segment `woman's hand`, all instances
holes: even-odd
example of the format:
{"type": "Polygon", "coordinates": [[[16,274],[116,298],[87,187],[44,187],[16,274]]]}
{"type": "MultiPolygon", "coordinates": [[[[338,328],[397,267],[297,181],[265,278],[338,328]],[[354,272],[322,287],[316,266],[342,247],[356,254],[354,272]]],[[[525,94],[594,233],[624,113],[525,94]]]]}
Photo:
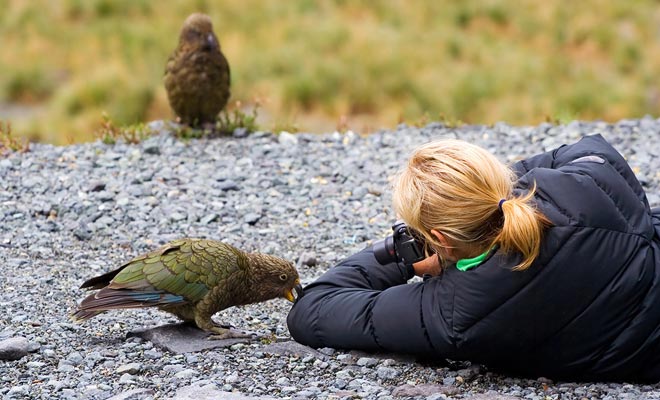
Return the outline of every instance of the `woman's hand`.
{"type": "Polygon", "coordinates": [[[439,262],[437,254],[433,254],[433,255],[423,260],[413,264],[413,267],[416,275],[421,277],[426,274],[433,276],[437,276],[442,272],[442,268],[439,262]]]}

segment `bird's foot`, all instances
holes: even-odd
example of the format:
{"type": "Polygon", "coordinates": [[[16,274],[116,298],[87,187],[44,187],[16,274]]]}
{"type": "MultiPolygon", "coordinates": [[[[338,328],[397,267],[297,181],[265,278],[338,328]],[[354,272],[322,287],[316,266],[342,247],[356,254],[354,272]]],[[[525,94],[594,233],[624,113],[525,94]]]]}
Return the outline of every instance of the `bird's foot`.
{"type": "Polygon", "coordinates": [[[217,327],[213,329],[211,334],[206,338],[209,340],[215,340],[238,339],[255,339],[259,336],[255,332],[243,331],[239,331],[231,329],[225,329],[217,327]]]}

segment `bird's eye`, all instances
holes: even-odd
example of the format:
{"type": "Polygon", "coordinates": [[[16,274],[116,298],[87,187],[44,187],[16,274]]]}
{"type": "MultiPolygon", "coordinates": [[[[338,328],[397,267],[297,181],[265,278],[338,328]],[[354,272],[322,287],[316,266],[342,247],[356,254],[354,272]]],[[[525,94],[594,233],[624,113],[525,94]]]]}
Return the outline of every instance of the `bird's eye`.
{"type": "Polygon", "coordinates": [[[279,277],[280,280],[282,281],[286,281],[287,279],[287,275],[285,274],[281,274],[279,277]]]}

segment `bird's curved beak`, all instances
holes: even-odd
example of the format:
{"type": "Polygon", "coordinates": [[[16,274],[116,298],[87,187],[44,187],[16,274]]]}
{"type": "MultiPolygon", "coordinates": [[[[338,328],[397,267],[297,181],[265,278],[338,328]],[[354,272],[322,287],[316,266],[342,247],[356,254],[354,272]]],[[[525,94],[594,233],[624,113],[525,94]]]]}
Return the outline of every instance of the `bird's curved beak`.
{"type": "Polygon", "coordinates": [[[291,302],[294,303],[302,297],[304,293],[299,279],[296,279],[295,283],[294,281],[295,286],[291,289],[287,289],[284,294],[284,297],[291,302]]]}
{"type": "Polygon", "coordinates": [[[212,33],[209,33],[206,37],[204,41],[203,49],[207,51],[209,51],[217,48],[218,47],[218,43],[216,38],[215,37],[212,33]]]}

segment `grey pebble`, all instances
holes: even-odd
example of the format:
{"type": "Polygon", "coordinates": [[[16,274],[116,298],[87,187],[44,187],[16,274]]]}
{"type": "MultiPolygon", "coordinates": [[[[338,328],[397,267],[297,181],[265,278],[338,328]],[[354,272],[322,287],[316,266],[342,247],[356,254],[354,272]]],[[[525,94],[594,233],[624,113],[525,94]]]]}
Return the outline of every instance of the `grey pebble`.
{"type": "Polygon", "coordinates": [[[218,220],[219,216],[219,215],[215,213],[211,213],[206,215],[200,219],[200,223],[204,224],[202,225],[207,225],[218,220]]]}
{"type": "Polygon", "coordinates": [[[77,369],[74,366],[65,360],[60,360],[58,364],[57,370],[60,372],[69,373],[73,372],[77,369]]]}
{"type": "Polygon", "coordinates": [[[197,375],[198,373],[197,371],[190,369],[185,369],[180,371],[175,374],[175,377],[179,379],[189,379],[192,377],[197,375]]]}
{"type": "Polygon", "coordinates": [[[228,180],[224,180],[218,183],[218,188],[224,191],[235,191],[240,190],[240,188],[238,184],[229,178],[228,180]]]}
{"type": "Polygon", "coordinates": [[[262,217],[261,214],[253,213],[249,213],[244,216],[244,218],[245,222],[250,225],[255,225],[261,218],[262,217]]]}
{"type": "Polygon", "coordinates": [[[399,374],[399,371],[393,368],[389,367],[382,366],[377,368],[376,372],[377,376],[381,379],[392,379],[396,378],[399,374]]]}
{"type": "Polygon", "coordinates": [[[125,384],[134,382],[134,377],[133,375],[128,373],[125,373],[121,375],[119,379],[119,383],[125,384]]]}
{"type": "Polygon", "coordinates": [[[364,357],[362,357],[357,360],[356,365],[361,366],[372,367],[378,364],[378,360],[374,358],[364,357]]]}
{"type": "Polygon", "coordinates": [[[120,366],[116,368],[116,373],[121,374],[129,374],[133,375],[138,373],[143,369],[143,365],[141,363],[135,362],[133,363],[125,364],[120,366]]]}

